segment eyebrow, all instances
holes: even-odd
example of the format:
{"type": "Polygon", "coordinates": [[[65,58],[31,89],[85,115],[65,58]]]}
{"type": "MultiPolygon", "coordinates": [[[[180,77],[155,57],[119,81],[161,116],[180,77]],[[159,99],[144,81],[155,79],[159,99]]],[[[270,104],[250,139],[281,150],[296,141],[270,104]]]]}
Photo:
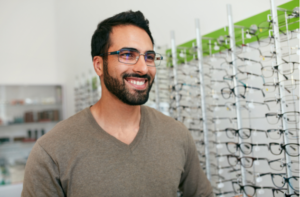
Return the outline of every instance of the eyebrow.
{"type": "MultiPolygon", "coordinates": [[[[124,47],[120,49],[120,50],[124,49],[122,50],[126,49],[124,50],[128,49],[126,50],[132,50],[140,52],[138,49],[129,47],[124,47]]],[[[152,50],[149,50],[145,51],[145,53],[150,52],[151,52],[155,53],[156,52],[152,50]]]]}

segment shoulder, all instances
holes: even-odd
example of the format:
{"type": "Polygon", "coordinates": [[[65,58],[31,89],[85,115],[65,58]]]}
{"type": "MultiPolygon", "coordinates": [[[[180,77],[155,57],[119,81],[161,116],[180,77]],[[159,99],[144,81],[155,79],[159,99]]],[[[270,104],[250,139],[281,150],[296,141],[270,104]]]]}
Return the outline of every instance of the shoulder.
{"type": "Polygon", "coordinates": [[[189,132],[185,125],[171,117],[167,116],[164,114],[160,112],[155,109],[146,106],[142,106],[144,111],[145,111],[145,115],[147,119],[146,121],[149,127],[156,129],[156,130],[166,134],[167,135],[171,135],[176,136],[182,138],[187,138],[189,134],[189,132]]]}
{"type": "Polygon", "coordinates": [[[83,132],[90,130],[90,115],[87,110],[89,110],[89,108],[87,108],[72,116],[67,119],[60,122],[52,129],[43,136],[37,141],[40,146],[48,152],[49,151],[51,152],[57,150],[67,148],[65,149],[72,147],[72,144],[78,144],[76,143],[80,141],[80,139],[84,138],[84,135],[88,135],[88,132],[83,132]]]}
{"type": "Polygon", "coordinates": [[[146,118],[147,116],[147,121],[149,121],[151,123],[157,124],[168,125],[174,127],[179,127],[181,129],[186,129],[186,127],[180,122],[171,117],[167,116],[164,114],[160,112],[153,108],[146,106],[142,106],[142,107],[145,112],[146,118]]]}

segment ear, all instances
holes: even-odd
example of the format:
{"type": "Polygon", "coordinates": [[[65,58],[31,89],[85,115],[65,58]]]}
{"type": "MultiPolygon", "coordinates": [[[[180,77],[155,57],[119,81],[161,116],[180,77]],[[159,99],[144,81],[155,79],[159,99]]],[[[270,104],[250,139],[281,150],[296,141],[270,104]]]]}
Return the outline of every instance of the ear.
{"type": "Polygon", "coordinates": [[[103,73],[103,58],[99,56],[95,56],[93,59],[93,63],[94,69],[98,76],[102,77],[103,73]]]}

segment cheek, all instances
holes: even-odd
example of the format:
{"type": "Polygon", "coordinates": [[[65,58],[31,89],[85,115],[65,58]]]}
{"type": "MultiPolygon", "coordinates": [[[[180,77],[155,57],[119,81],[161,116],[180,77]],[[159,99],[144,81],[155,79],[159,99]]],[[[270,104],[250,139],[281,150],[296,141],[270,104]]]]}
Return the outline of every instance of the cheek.
{"type": "Polygon", "coordinates": [[[148,70],[149,74],[152,78],[152,81],[154,79],[156,72],[156,67],[148,67],[148,70]]]}
{"type": "Polygon", "coordinates": [[[114,65],[109,65],[108,71],[109,75],[115,78],[117,78],[122,77],[124,73],[128,73],[129,71],[128,72],[128,67],[127,65],[123,65],[118,64],[114,65]]]}

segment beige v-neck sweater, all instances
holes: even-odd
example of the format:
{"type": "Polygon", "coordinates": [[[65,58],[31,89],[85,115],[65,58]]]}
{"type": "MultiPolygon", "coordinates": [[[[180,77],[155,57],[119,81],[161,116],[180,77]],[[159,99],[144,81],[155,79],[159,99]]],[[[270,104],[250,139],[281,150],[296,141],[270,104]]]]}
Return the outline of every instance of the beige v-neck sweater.
{"type": "Polygon", "coordinates": [[[26,165],[22,197],[61,197],[65,196],[72,197],[142,197],[175,197],[178,189],[182,190],[185,197],[209,197],[213,196],[210,184],[200,166],[194,141],[189,132],[183,124],[149,107],[142,106],[140,128],[133,142],[129,145],[118,140],[103,130],[94,119],[89,108],[87,108],[66,120],[59,123],[49,132],[38,140],[31,152],[26,165]]]}

